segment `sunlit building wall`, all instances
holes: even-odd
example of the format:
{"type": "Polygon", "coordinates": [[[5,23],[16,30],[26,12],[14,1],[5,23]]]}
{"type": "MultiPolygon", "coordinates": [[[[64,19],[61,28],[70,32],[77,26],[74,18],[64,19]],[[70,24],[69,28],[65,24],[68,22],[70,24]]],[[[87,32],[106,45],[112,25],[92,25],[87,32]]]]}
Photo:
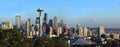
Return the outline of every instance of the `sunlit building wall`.
{"type": "Polygon", "coordinates": [[[57,29],[57,36],[59,37],[62,33],[62,29],[63,28],[59,27],[57,29]]]}
{"type": "Polygon", "coordinates": [[[104,26],[100,26],[98,29],[98,36],[101,37],[101,35],[105,33],[104,26]]]}
{"type": "Polygon", "coordinates": [[[83,36],[86,37],[87,37],[88,33],[88,31],[87,27],[84,27],[83,30],[83,36]]]}

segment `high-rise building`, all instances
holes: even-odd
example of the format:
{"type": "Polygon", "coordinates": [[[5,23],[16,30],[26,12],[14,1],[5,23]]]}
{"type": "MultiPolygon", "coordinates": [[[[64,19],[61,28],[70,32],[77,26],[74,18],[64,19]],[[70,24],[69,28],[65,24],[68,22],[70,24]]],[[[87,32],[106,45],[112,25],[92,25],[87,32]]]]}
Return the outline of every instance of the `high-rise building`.
{"type": "Polygon", "coordinates": [[[40,20],[39,25],[39,36],[42,36],[43,32],[42,31],[42,14],[43,10],[44,9],[40,8],[36,10],[39,12],[39,19],[40,17],[39,22],[40,20]]]}
{"type": "Polygon", "coordinates": [[[83,28],[78,24],[76,27],[76,35],[80,37],[83,37],[83,28]]]}
{"type": "Polygon", "coordinates": [[[52,37],[53,33],[53,29],[50,25],[50,35],[48,36],[52,37]]]}
{"type": "Polygon", "coordinates": [[[39,24],[41,22],[39,20],[41,19],[38,17],[36,17],[36,19],[35,24],[39,24]]]}
{"type": "Polygon", "coordinates": [[[23,34],[26,34],[26,21],[22,21],[21,24],[21,29],[23,34]]]}
{"type": "Polygon", "coordinates": [[[73,34],[73,37],[77,36],[76,29],[77,28],[73,28],[72,30],[73,34]]]}
{"type": "Polygon", "coordinates": [[[92,36],[92,31],[88,29],[88,36],[92,36]]]}
{"type": "Polygon", "coordinates": [[[44,13],[44,24],[48,24],[48,17],[47,13],[44,13]]]}
{"type": "Polygon", "coordinates": [[[32,23],[31,28],[32,36],[36,34],[35,33],[34,27],[35,27],[32,23]]]}
{"type": "Polygon", "coordinates": [[[49,19],[49,27],[50,25],[53,29],[53,20],[51,19],[49,19]]]}
{"type": "Polygon", "coordinates": [[[44,35],[49,34],[48,31],[49,28],[47,28],[48,26],[48,18],[47,13],[44,13],[44,17],[43,21],[44,19],[42,27],[43,29],[42,28],[43,34],[44,35]]]}
{"type": "Polygon", "coordinates": [[[13,29],[13,26],[11,22],[9,21],[7,22],[3,22],[1,26],[2,26],[2,29],[13,29]]]}
{"type": "Polygon", "coordinates": [[[60,27],[64,28],[62,27],[64,27],[64,23],[62,19],[60,22],[60,27]]]}
{"type": "Polygon", "coordinates": [[[30,29],[29,31],[30,26],[29,28],[29,23],[30,22],[26,21],[26,29],[27,33],[26,31],[27,36],[29,36],[29,33],[30,29]]]}
{"type": "Polygon", "coordinates": [[[76,28],[80,28],[80,24],[77,24],[76,28]]]}
{"type": "Polygon", "coordinates": [[[32,37],[36,35],[35,34],[34,26],[33,23],[30,27],[30,33],[29,31],[30,37],[30,38],[34,38],[32,37]]]}
{"type": "Polygon", "coordinates": [[[101,35],[105,33],[104,28],[104,26],[100,26],[99,28],[98,26],[98,36],[101,37],[101,35]]]}
{"type": "Polygon", "coordinates": [[[70,31],[74,34],[76,34],[76,32],[75,28],[71,28],[70,31]]]}
{"type": "Polygon", "coordinates": [[[43,28],[43,32],[46,32],[46,26],[44,24],[43,28]]]}
{"type": "Polygon", "coordinates": [[[83,32],[83,36],[86,37],[87,37],[88,33],[88,31],[87,27],[84,27],[83,32]]]}
{"type": "Polygon", "coordinates": [[[18,14],[16,14],[16,19],[15,17],[16,21],[15,19],[16,25],[16,27],[20,29],[21,23],[21,16],[18,14]]]}
{"type": "Polygon", "coordinates": [[[30,36],[31,27],[32,23],[31,25],[31,20],[29,18],[27,22],[26,20],[26,26],[27,32],[27,36],[30,36]]]}
{"type": "Polygon", "coordinates": [[[54,29],[56,30],[58,26],[58,20],[56,16],[54,18],[54,29]]]}
{"type": "Polygon", "coordinates": [[[47,23],[46,28],[46,35],[49,35],[50,31],[50,27],[47,23]]]}
{"type": "Polygon", "coordinates": [[[67,28],[69,28],[67,24],[65,26],[65,33],[63,34],[68,35],[69,33],[69,29],[67,28]]]}
{"type": "Polygon", "coordinates": [[[78,28],[80,29],[79,33],[80,32],[79,36],[82,37],[83,37],[83,28],[82,27],[78,28]]]}
{"type": "Polygon", "coordinates": [[[36,17],[36,23],[34,28],[35,32],[35,35],[38,36],[40,31],[39,32],[39,28],[40,18],[38,17],[36,17]]]}
{"type": "Polygon", "coordinates": [[[62,29],[63,28],[59,27],[57,29],[57,36],[59,37],[62,33],[62,29]]]}
{"type": "Polygon", "coordinates": [[[34,29],[35,31],[39,31],[39,24],[36,24],[34,29]]]}
{"type": "MultiPolygon", "coordinates": [[[[30,27],[32,24],[30,17],[28,20],[29,24],[30,27]]],[[[30,29],[30,28],[29,27],[29,29],[30,29]]]]}
{"type": "Polygon", "coordinates": [[[81,25],[77,24],[76,29],[76,34],[79,35],[80,33],[80,26],[81,25]]]}

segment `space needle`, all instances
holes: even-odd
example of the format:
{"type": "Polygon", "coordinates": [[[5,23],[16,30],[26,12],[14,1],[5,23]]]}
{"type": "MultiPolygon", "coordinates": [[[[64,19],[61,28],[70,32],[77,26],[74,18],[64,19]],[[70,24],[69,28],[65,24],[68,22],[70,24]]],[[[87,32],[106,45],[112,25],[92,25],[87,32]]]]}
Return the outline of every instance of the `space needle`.
{"type": "Polygon", "coordinates": [[[39,34],[41,37],[43,32],[42,31],[42,14],[40,14],[44,11],[42,10],[44,9],[41,8],[37,9],[37,12],[39,12],[39,34]]]}

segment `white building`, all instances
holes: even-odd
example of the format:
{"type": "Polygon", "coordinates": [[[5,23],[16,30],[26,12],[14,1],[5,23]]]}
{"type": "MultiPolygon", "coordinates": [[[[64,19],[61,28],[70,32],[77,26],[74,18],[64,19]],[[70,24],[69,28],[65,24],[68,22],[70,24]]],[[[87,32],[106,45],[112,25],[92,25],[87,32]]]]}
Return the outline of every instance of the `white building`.
{"type": "Polygon", "coordinates": [[[19,28],[20,28],[21,24],[21,18],[20,14],[16,14],[15,23],[16,23],[16,27],[19,28]]]}
{"type": "Polygon", "coordinates": [[[13,26],[11,22],[9,21],[7,22],[3,22],[1,25],[2,29],[13,29],[13,26]]]}

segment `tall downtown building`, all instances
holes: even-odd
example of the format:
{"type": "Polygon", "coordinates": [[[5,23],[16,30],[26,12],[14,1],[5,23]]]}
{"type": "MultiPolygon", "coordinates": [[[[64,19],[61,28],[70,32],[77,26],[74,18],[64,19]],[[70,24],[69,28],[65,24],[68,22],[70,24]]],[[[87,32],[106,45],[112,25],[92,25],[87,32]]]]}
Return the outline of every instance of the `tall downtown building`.
{"type": "Polygon", "coordinates": [[[57,29],[58,25],[58,20],[56,15],[54,18],[54,24],[53,28],[56,29],[57,29]]]}
{"type": "Polygon", "coordinates": [[[46,13],[44,13],[44,24],[48,24],[48,14],[46,13]]]}
{"type": "Polygon", "coordinates": [[[77,36],[82,37],[83,37],[83,28],[78,24],[76,27],[76,32],[77,36]]]}
{"type": "Polygon", "coordinates": [[[27,36],[30,36],[30,33],[31,29],[30,29],[32,24],[31,21],[31,19],[28,19],[28,21],[26,21],[26,26],[27,32],[27,36]]]}
{"type": "Polygon", "coordinates": [[[104,26],[100,26],[99,28],[98,26],[98,36],[101,37],[101,35],[105,33],[104,26]]]}
{"type": "Polygon", "coordinates": [[[16,27],[19,28],[20,28],[21,24],[21,18],[20,14],[16,14],[15,21],[16,27]]]}
{"type": "Polygon", "coordinates": [[[53,23],[54,25],[53,20],[53,19],[49,19],[49,26],[53,28],[53,23]]]}
{"type": "Polygon", "coordinates": [[[83,36],[86,37],[88,36],[88,29],[89,28],[85,27],[83,29],[83,36]]]}
{"type": "Polygon", "coordinates": [[[36,17],[36,19],[35,24],[39,24],[41,22],[39,20],[41,19],[38,17],[36,17]]]}
{"type": "Polygon", "coordinates": [[[48,17],[47,13],[44,13],[43,25],[42,26],[43,31],[43,35],[48,34],[49,27],[48,24],[48,17]]]}

